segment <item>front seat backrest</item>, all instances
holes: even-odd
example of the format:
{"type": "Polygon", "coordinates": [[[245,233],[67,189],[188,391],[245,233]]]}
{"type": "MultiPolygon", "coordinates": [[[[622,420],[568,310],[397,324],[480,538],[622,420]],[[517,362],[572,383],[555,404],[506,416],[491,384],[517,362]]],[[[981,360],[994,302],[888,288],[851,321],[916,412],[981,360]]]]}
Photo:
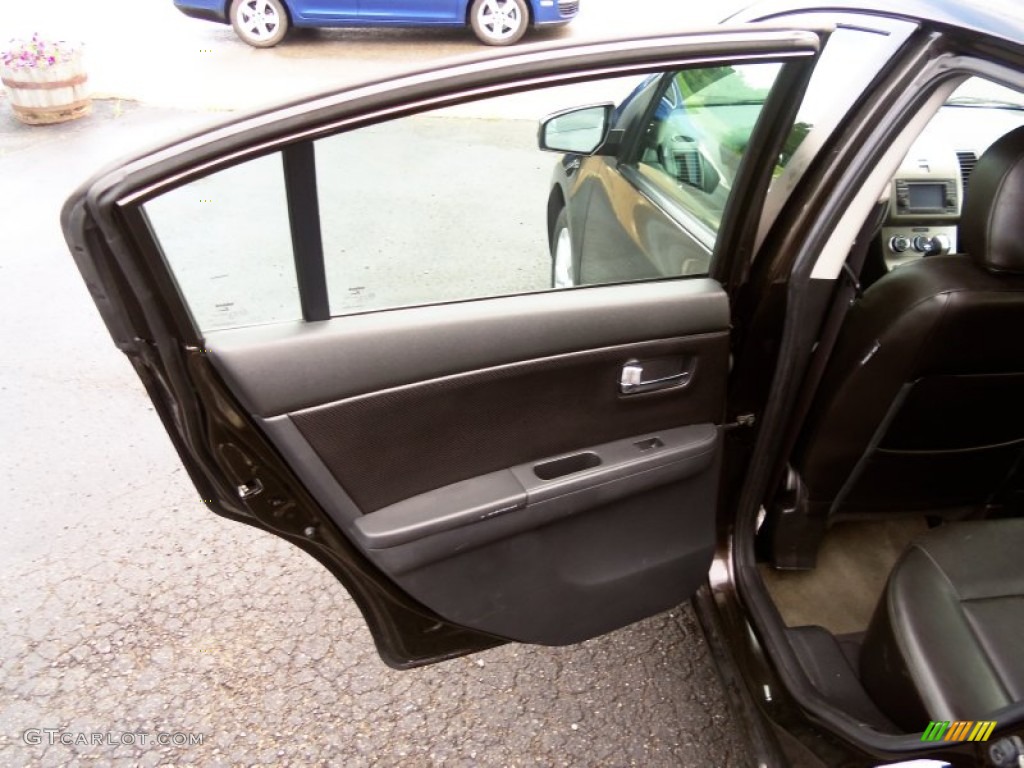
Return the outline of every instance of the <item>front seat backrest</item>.
{"type": "Polygon", "coordinates": [[[961,218],[961,240],[967,255],[933,256],[896,269],[877,281],[848,312],[791,461],[807,493],[799,514],[825,525],[838,517],[912,513],[961,514],[984,506],[1013,468],[1024,442],[1024,127],[1006,134],[983,154],[975,168],[961,218]]]}

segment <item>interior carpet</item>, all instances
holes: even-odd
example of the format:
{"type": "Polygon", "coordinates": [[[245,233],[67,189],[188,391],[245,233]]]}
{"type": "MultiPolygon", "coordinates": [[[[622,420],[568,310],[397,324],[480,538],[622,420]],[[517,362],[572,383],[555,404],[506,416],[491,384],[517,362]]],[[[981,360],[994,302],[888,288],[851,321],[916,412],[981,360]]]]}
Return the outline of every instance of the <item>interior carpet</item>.
{"type": "Polygon", "coordinates": [[[907,543],[928,529],[924,517],[865,522],[843,522],[835,524],[826,535],[819,552],[816,569],[809,571],[778,571],[765,564],[759,566],[764,582],[787,626],[819,625],[838,635],[865,631],[885,585],[889,573],[907,543]]]}

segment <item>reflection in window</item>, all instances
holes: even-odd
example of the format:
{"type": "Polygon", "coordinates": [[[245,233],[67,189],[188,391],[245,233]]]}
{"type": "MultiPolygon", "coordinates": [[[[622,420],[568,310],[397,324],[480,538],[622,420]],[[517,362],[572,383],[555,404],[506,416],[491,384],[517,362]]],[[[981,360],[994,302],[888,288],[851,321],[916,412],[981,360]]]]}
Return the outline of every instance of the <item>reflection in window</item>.
{"type": "Polygon", "coordinates": [[[640,164],[641,172],[675,200],[703,231],[704,244],[711,249],[742,158],[769,92],[782,66],[777,64],[744,65],[682,70],[668,79],[647,129],[640,164]]]}
{"type": "Polygon", "coordinates": [[[629,76],[487,99],[456,107],[402,118],[315,142],[318,192],[331,313],[336,315],[378,309],[535,292],[552,288],[552,270],[546,204],[552,188],[552,172],[560,156],[538,149],[538,119],[576,105],[616,102],[631,91],[639,77],[629,76]]]}

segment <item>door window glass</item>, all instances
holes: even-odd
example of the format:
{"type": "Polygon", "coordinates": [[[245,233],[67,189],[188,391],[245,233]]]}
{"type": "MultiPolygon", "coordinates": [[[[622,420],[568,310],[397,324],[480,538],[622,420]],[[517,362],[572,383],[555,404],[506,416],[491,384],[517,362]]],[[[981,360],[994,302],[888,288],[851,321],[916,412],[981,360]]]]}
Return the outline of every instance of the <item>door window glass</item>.
{"type": "Polygon", "coordinates": [[[642,175],[675,202],[701,231],[706,247],[712,248],[741,160],[748,149],[749,141],[768,95],[781,68],[779,64],[750,64],[744,65],[682,70],[666,78],[662,96],[648,122],[640,150],[639,169],[642,175]]]}
{"type": "Polygon", "coordinates": [[[332,315],[379,309],[544,291],[552,288],[552,260],[546,204],[557,181],[552,180],[559,156],[538,148],[538,121],[547,115],[573,106],[621,101],[642,78],[631,76],[487,99],[398,119],[315,142],[318,191],[329,300],[332,315]]]}
{"type": "Polygon", "coordinates": [[[171,190],[143,206],[180,290],[198,326],[205,331],[297,319],[301,317],[280,154],[272,154],[221,171],[171,190]]]}
{"type": "Polygon", "coordinates": [[[394,308],[522,294],[558,287],[706,275],[715,234],[753,128],[782,65],[760,63],[608,78],[489,98],[394,119],[312,141],[315,174],[303,169],[288,174],[295,222],[291,222],[281,153],[242,162],[160,194],[144,204],[144,211],[186,303],[201,331],[303,319],[293,246],[299,243],[301,264],[315,263],[321,243],[330,316],[394,308]],[[602,116],[607,144],[593,155],[541,151],[537,129],[548,115],[575,111],[579,123],[602,116]],[[636,167],[668,202],[637,189],[636,167]],[[644,147],[639,163],[620,163],[623,151],[632,153],[640,140],[644,147]],[[301,207],[316,199],[316,217],[301,207]]]}

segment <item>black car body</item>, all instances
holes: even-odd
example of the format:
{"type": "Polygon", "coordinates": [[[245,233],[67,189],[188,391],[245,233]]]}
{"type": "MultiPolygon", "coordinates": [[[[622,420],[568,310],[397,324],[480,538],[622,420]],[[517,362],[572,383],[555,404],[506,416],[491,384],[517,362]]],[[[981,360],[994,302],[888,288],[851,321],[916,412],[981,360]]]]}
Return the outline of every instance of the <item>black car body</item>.
{"type": "MultiPolygon", "coordinates": [[[[362,610],[384,661],[400,668],[441,661],[510,640],[560,645],[592,637],[694,597],[757,764],[866,765],[925,757],[957,765],[986,764],[992,744],[1009,755],[1022,728],[1021,663],[1005,657],[1019,618],[1017,552],[1021,493],[1015,462],[1023,440],[1016,330],[996,346],[992,329],[974,315],[960,326],[988,334],[935,347],[961,351],[982,367],[863,385],[850,408],[835,406],[875,359],[887,374],[934,344],[887,337],[903,316],[870,321],[921,287],[918,272],[963,271],[965,283],[1000,286],[981,306],[1019,319],[1020,257],[1005,199],[992,192],[998,235],[961,225],[967,181],[980,201],[991,175],[1010,170],[998,189],[1018,187],[1016,156],[980,151],[978,177],[965,171],[952,146],[918,159],[913,142],[967,81],[1024,92],[1024,20],[1008,4],[758,4],[735,26],[674,37],[535,50],[361,87],[267,111],[148,153],[94,178],[73,195],[62,214],[67,241],[112,336],[135,366],[201,496],[214,512],[272,532],[312,554],[336,575],[362,610]],[[935,553],[950,530],[987,543],[985,600],[1010,598],[979,630],[1003,665],[986,696],[1006,703],[983,711],[929,710],[932,719],[983,722],[985,742],[936,731],[911,710],[922,671],[895,652],[879,673],[862,649],[892,650],[889,614],[852,633],[788,621],[778,569],[813,571],[820,544],[858,515],[885,524],[910,517],[921,529],[919,550],[935,553]],[[630,78],[638,93],[621,111],[599,102],[597,141],[561,161],[537,226],[524,229],[547,253],[565,209],[578,287],[564,292],[531,280],[452,290],[443,257],[462,242],[484,276],[510,257],[457,225],[487,199],[472,186],[503,146],[469,155],[464,195],[403,242],[390,223],[437,198],[425,169],[449,139],[453,115],[484,97],[509,98],[616,77],[630,78]],[[710,148],[706,133],[657,111],[693,109],[692,97],[740,72],[740,133],[710,148]],[[880,437],[820,468],[845,429],[880,437]],[[695,190],[718,201],[709,220],[677,208],[695,190]],[[844,499],[820,500],[814,476],[838,473],[844,499]],[[963,243],[1011,243],[993,256],[956,256],[963,243]],[[240,207],[262,227],[255,235],[225,226],[240,207]],[[892,695],[868,694],[861,676],[893,682],[892,695]],[[425,248],[397,272],[382,272],[419,242],[425,248]],[[918,409],[909,417],[886,399],[891,389],[918,409]],[[961,431],[985,445],[941,443],[961,431]],[[398,274],[409,275],[407,292],[388,293],[398,274]],[[262,270],[275,280],[247,285],[245,275],[262,270]],[[889,450],[890,425],[910,443],[889,450]],[[356,246],[386,258],[358,262],[356,246]],[[888,477],[865,472],[903,461],[888,477]],[[954,510],[941,507],[942,497],[960,493],[954,510]],[[870,499],[851,513],[842,500],[870,499]],[[868,332],[866,353],[850,338],[868,332]],[[937,408],[949,429],[932,429],[937,408]],[[900,168],[908,155],[921,176],[900,168]]],[[[963,658],[968,672],[984,667],[984,649],[956,643],[953,629],[921,647],[963,658]]],[[[852,567],[822,606],[858,597],[860,571],[852,567]]],[[[886,561],[890,599],[913,563],[886,561]]],[[[478,137],[506,125],[468,119],[459,124],[478,137]]],[[[943,667],[924,682],[955,698],[943,667]]],[[[499,191],[522,166],[514,157],[496,176],[499,191]]],[[[1013,102],[986,106],[1022,123],[1013,102]]],[[[1003,154],[1018,135],[1010,129],[992,144],[1003,154]]],[[[869,538],[853,549],[869,557],[883,542],[869,538]]],[[[541,144],[560,148],[546,122],[541,144]]]]}

